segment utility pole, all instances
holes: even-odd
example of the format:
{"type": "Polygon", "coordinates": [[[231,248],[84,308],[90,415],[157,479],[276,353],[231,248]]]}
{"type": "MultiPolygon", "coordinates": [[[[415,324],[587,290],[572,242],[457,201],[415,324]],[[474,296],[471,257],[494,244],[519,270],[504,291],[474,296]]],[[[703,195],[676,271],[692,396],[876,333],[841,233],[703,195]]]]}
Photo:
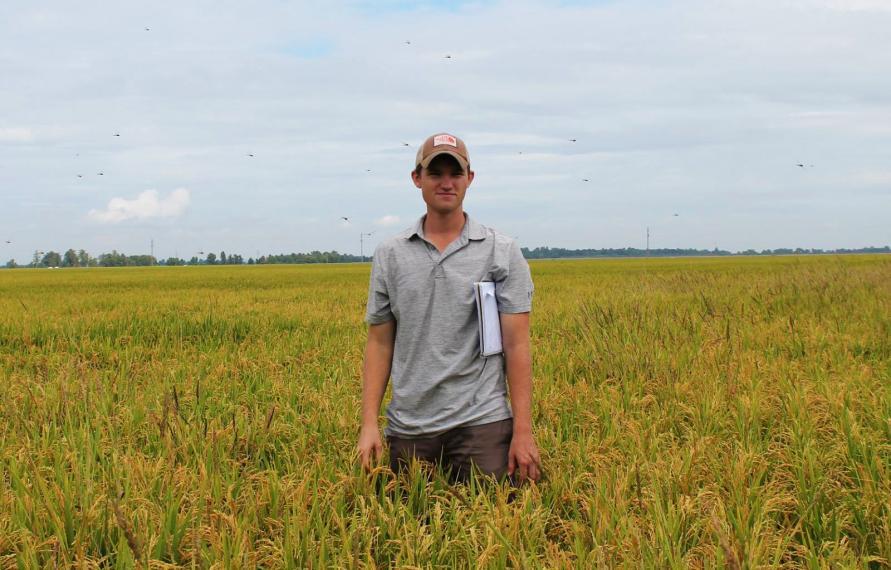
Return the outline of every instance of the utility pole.
{"type": "Polygon", "coordinates": [[[154,263],[154,252],[153,254],[154,248],[154,246],[153,237],[150,242],[150,257],[151,255],[150,264],[153,265],[154,263]]]}
{"type": "Polygon", "coordinates": [[[360,257],[363,263],[365,261],[364,256],[364,237],[368,237],[372,236],[375,232],[371,232],[367,233],[360,233],[360,257]]]}

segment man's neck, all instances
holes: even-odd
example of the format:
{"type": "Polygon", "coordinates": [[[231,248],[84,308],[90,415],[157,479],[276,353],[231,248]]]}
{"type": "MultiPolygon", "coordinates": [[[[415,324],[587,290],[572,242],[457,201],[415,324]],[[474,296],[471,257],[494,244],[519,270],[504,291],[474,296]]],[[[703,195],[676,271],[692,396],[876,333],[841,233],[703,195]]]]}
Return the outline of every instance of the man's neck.
{"type": "Polygon", "coordinates": [[[465,223],[465,215],[462,208],[446,214],[442,214],[428,210],[424,224],[424,231],[425,235],[437,235],[456,236],[461,233],[465,223]]]}

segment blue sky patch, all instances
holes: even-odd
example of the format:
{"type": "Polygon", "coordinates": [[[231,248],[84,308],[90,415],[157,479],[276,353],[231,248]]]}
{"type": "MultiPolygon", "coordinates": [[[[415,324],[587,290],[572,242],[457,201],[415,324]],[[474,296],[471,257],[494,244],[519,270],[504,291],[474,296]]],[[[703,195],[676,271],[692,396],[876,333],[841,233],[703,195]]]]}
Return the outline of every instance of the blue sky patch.
{"type": "Polygon", "coordinates": [[[306,59],[316,59],[325,57],[331,54],[334,48],[334,43],[330,39],[324,38],[315,38],[306,40],[296,40],[279,47],[278,51],[286,55],[306,59]]]}
{"type": "Polygon", "coordinates": [[[455,12],[468,5],[487,5],[497,3],[493,0],[397,0],[357,0],[355,4],[362,13],[369,14],[383,14],[395,12],[408,12],[421,9],[449,12],[455,12]]]}

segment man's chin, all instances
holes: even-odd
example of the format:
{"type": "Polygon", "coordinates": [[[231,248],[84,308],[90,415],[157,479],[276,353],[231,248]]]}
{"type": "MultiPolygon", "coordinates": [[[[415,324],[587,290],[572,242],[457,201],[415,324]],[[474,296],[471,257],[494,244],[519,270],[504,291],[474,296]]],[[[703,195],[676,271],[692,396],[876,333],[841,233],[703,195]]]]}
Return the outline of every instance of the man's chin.
{"type": "Polygon", "coordinates": [[[447,215],[457,211],[461,211],[461,203],[455,200],[454,204],[444,204],[440,203],[432,204],[428,203],[428,209],[433,212],[440,215],[447,215]]]}

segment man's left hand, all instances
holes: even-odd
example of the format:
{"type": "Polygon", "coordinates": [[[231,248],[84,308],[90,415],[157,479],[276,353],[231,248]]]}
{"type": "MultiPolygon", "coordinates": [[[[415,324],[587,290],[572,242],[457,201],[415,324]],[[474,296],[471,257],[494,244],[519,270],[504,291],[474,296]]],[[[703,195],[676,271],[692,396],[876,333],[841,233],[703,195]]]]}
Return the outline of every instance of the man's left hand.
{"type": "Polygon", "coordinates": [[[513,476],[515,471],[519,471],[518,478],[521,483],[526,479],[530,479],[534,481],[538,481],[541,475],[541,469],[539,453],[533,437],[531,433],[515,433],[511,442],[508,459],[508,474],[513,476]]]}

